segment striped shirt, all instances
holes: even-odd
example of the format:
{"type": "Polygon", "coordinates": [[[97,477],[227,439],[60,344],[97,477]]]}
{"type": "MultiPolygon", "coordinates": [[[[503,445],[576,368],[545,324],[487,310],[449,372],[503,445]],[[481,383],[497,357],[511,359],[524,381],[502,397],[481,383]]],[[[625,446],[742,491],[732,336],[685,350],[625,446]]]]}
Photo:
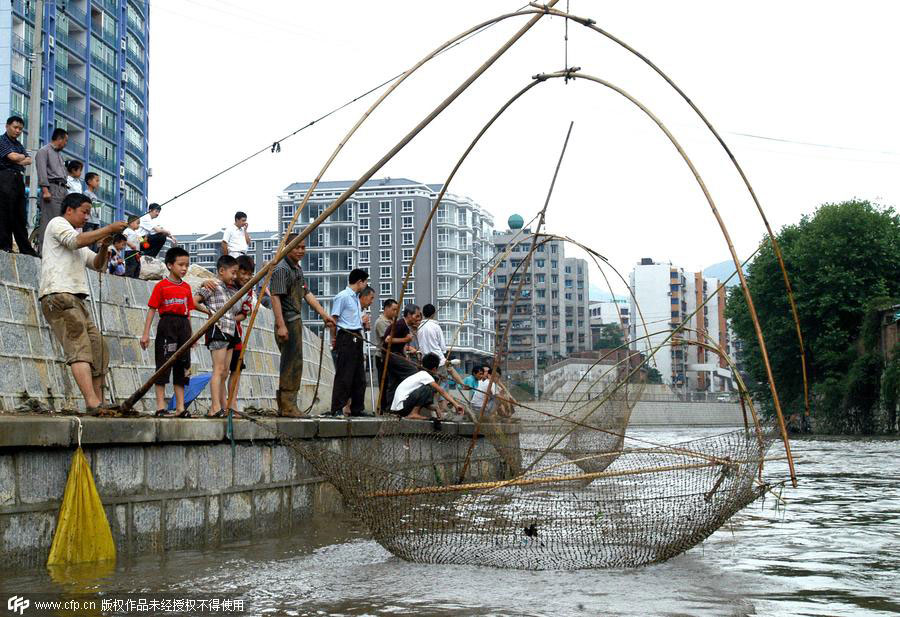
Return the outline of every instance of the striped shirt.
{"type": "Polygon", "coordinates": [[[273,271],[269,288],[272,294],[279,296],[283,318],[286,323],[297,320],[302,318],[301,308],[302,302],[309,290],[301,268],[298,264],[292,262],[289,258],[285,258],[277,264],[273,271]]]}
{"type": "Polygon", "coordinates": [[[10,153],[14,153],[27,155],[25,148],[17,139],[10,138],[8,134],[4,132],[0,137],[0,169],[4,170],[9,169],[19,172],[24,172],[24,166],[13,162],[7,158],[10,153]]]}
{"type": "MultiPolygon", "coordinates": [[[[228,286],[217,280],[218,285],[213,292],[205,287],[201,286],[196,293],[199,295],[203,303],[208,309],[214,313],[221,309],[237,290],[236,288],[228,286]]],[[[238,301],[219,320],[216,324],[222,332],[228,335],[234,335],[236,327],[235,316],[241,313],[243,306],[242,302],[238,301]]]]}

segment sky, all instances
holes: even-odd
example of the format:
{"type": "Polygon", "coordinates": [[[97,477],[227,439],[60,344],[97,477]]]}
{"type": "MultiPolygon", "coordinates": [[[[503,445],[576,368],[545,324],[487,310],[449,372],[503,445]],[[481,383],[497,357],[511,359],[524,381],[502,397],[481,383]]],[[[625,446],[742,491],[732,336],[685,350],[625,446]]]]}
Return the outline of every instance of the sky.
{"type": "MultiPolygon", "coordinates": [[[[900,18],[900,4],[892,2],[768,1],[741,4],[705,1],[620,3],[568,0],[571,13],[588,17],[650,58],[686,92],[722,134],[746,172],[774,229],[797,222],[823,203],[861,198],[892,206],[900,205],[900,92],[895,67],[900,41],[893,31],[900,18]]],[[[408,68],[435,47],[483,20],[521,8],[522,2],[327,1],[314,3],[298,0],[150,0],[149,201],[162,202],[408,68]]],[[[570,120],[574,128],[547,211],[546,231],[569,236],[603,254],[625,277],[639,258],[650,257],[694,271],[729,258],[728,246],[693,175],[663,133],[644,113],[617,93],[591,82],[552,80],[535,87],[508,110],[480,142],[453,181],[450,191],[471,197],[494,215],[496,229],[504,229],[511,213],[530,219],[542,208],[570,120]]],[[[573,23],[568,28],[568,64],[622,87],[661,119],[680,142],[710,190],[741,260],[752,252],[765,232],[760,216],[727,156],[686,104],[658,75],[622,48],[573,23]]],[[[376,98],[370,96],[282,142],[280,153],[267,152],[165,206],[159,222],[176,233],[213,232],[230,222],[236,209],[248,212],[251,230],[275,229],[277,197],[292,181],[312,181],[343,136],[376,98]]],[[[428,183],[442,183],[471,140],[502,104],[537,73],[562,70],[566,57],[564,20],[545,17],[375,177],[406,177],[428,183]]],[[[357,179],[528,19],[517,16],[488,29],[428,63],[382,104],[345,146],[323,179],[357,179]]],[[[591,284],[602,281],[592,265],[591,284]]],[[[585,255],[573,247],[566,256],[585,255]]]]}

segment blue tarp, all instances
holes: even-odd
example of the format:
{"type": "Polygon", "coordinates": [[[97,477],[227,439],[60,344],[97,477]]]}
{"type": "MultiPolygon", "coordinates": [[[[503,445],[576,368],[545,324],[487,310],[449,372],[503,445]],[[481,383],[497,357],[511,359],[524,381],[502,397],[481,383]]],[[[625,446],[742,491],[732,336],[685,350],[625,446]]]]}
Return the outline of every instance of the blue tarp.
{"type": "MultiPolygon", "coordinates": [[[[187,409],[192,401],[200,395],[206,387],[211,378],[211,373],[201,373],[196,375],[192,375],[189,379],[189,383],[185,388],[185,408],[187,409]]],[[[174,411],[176,408],[176,402],[173,394],[168,406],[168,411],[174,411]]]]}

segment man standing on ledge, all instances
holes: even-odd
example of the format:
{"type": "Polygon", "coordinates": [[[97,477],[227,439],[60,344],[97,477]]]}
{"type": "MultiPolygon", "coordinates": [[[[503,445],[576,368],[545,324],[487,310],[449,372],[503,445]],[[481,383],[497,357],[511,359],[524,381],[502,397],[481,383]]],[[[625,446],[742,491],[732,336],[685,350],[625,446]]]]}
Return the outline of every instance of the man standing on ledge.
{"type": "Polygon", "coordinates": [[[20,253],[33,256],[39,256],[28,240],[27,227],[27,205],[24,181],[25,166],[30,165],[32,160],[18,139],[24,129],[24,120],[18,116],[10,116],[6,123],[6,131],[0,137],[0,251],[11,252],[14,237],[20,253]]]}
{"type": "Polygon", "coordinates": [[[44,236],[39,293],[42,313],[63,349],[67,363],[84,399],[87,415],[116,415],[103,404],[103,385],[108,366],[108,351],[101,333],[93,322],[86,301],[89,291],[85,265],[99,272],[107,265],[107,250],[114,235],[124,230],[126,222],[116,222],[96,230],[82,233],[77,232],[91,216],[91,202],[85,195],[68,194],[62,201],[61,214],[48,223],[44,236]],[[86,247],[101,241],[99,253],[95,253],[86,247]]]}
{"type": "Polygon", "coordinates": [[[362,293],[366,293],[366,308],[375,296],[367,285],[368,273],[361,269],[355,269],[350,272],[348,279],[348,286],[334,297],[331,312],[336,321],[337,331],[333,338],[333,344],[337,353],[330,411],[330,416],[342,416],[344,406],[349,398],[351,402],[350,416],[368,416],[364,411],[365,387],[365,375],[363,327],[368,325],[368,315],[363,317],[362,293]]]}
{"type": "Polygon", "coordinates": [[[148,213],[140,218],[139,225],[140,230],[146,241],[149,246],[141,251],[143,255],[156,258],[164,245],[167,239],[171,240],[173,246],[177,246],[177,240],[171,233],[162,227],[154,224],[153,220],[159,216],[161,212],[161,205],[152,202],[149,206],[148,213]]]}
{"type": "Polygon", "coordinates": [[[66,130],[59,128],[55,128],[51,136],[51,141],[36,152],[35,159],[35,165],[41,197],[40,203],[40,221],[36,236],[36,249],[41,253],[44,232],[50,220],[60,215],[62,201],[68,193],[66,185],[67,172],[61,151],[66,145],[69,137],[66,130]]]}
{"type": "Polygon", "coordinates": [[[234,217],[234,225],[227,227],[224,232],[221,245],[222,255],[226,254],[236,258],[247,254],[251,240],[247,228],[247,214],[241,211],[237,211],[234,217]]]}
{"type": "MultiPolygon", "coordinates": [[[[327,327],[335,328],[335,321],[324,309],[307,287],[300,264],[306,250],[305,242],[301,242],[282,260],[274,268],[270,282],[271,302],[275,320],[275,337],[281,355],[279,370],[279,387],[276,395],[279,415],[289,417],[308,417],[297,407],[297,394],[301,385],[303,369],[303,329],[301,308],[303,299],[320,315],[327,327]]],[[[299,234],[292,233],[287,236],[286,243],[291,242],[299,234]]]]}

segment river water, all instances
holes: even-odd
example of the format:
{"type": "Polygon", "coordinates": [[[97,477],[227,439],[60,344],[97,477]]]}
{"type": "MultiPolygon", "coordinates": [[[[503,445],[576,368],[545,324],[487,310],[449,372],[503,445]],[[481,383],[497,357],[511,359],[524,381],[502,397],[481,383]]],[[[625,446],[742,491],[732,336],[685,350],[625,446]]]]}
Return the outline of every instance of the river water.
{"type": "MultiPolygon", "coordinates": [[[[427,615],[444,616],[495,615],[643,615],[688,616],[799,615],[846,616],[900,614],[900,440],[810,438],[792,442],[801,486],[783,490],[784,504],[771,497],[751,505],[699,546],[667,562],[638,569],[529,572],[476,567],[409,564],[393,556],[366,536],[366,530],[344,516],[312,520],[305,532],[286,537],[237,544],[210,551],[179,551],[119,561],[114,572],[83,585],[83,591],[107,595],[160,593],[199,597],[225,594],[243,600],[247,615],[427,615]]],[[[9,592],[68,596],[74,586],[57,583],[44,571],[0,572],[0,589],[9,592]]],[[[707,429],[655,431],[631,430],[630,435],[671,443],[721,432],[707,429]]],[[[785,462],[767,463],[767,476],[786,477],[785,462]]]]}

